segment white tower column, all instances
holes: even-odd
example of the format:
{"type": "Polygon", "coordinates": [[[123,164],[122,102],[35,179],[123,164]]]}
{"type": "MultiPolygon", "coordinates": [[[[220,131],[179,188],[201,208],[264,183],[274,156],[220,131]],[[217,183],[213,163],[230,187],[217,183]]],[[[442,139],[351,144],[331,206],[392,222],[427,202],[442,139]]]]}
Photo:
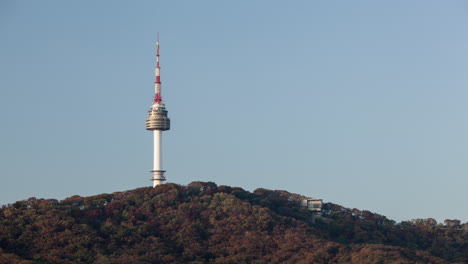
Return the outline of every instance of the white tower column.
{"type": "Polygon", "coordinates": [[[153,179],[153,187],[158,186],[156,185],[162,184],[165,179],[164,176],[164,172],[166,172],[162,170],[162,131],[160,130],[153,130],[154,138],[154,157],[153,176],[152,181],[153,179]]]}

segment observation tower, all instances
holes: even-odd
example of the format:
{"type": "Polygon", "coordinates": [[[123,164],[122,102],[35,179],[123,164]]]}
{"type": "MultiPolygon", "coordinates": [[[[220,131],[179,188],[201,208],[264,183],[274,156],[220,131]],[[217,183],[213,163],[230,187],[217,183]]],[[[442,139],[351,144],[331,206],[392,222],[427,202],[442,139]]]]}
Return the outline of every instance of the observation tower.
{"type": "Polygon", "coordinates": [[[148,116],[145,123],[146,127],[146,130],[149,130],[153,132],[154,140],[154,161],[153,170],[151,171],[152,175],[153,187],[163,183],[166,179],[164,175],[165,172],[162,168],[162,132],[170,129],[170,120],[168,117],[168,113],[163,102],[161,94],[160,68],[159,61],[159,35],[156,44],[156,60],[155,75],[154,88],[155,92],[152,105],[148,112],[148,116]]]}

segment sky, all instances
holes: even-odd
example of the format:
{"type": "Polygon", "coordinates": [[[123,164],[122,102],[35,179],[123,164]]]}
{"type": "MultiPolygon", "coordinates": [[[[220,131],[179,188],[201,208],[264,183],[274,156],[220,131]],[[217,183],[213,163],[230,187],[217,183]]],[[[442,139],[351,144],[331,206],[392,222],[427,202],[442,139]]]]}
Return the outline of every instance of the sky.
{"type": "Polygon", "coordinates": [[[168,182],[186,185],[193,181],[211,181],[221,185],[237,186],[249,191],[259,188],[285,190],[353,208],[375,212],[397,221],[434,217],[439,223],[449,218],[468,222],[468,8],[466,1],[399,0],[391,1],[356,0],[350,1],[214,1],[24,1],[2,0],[0,7],[0,205],[31,197],[63,199],[75,195],[88,196],[150,186],[153,146],[151,133],[145,130],[144,122],[153,97],[156,34],[160,33],[162,94],[171,120],[171,130],[163,133],[163,164],[168,182]]]}

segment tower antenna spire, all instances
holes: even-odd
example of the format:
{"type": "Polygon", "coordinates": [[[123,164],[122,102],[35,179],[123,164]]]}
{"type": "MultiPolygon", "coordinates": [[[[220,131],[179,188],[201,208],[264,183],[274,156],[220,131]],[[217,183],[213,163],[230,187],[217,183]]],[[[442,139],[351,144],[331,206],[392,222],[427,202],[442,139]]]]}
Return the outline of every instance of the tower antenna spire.
{"type": "Polygon", "coordinates": [[[153,103],[158,103],[158,104],[162,103],[161,89],[160,72],[160,68],[159,59],[160,55],[159,50],[159,32],[157,33],[156,50],[156,59],[155,76],[155,80],[154,85],[155,93],[153,101],[153,103]]]}

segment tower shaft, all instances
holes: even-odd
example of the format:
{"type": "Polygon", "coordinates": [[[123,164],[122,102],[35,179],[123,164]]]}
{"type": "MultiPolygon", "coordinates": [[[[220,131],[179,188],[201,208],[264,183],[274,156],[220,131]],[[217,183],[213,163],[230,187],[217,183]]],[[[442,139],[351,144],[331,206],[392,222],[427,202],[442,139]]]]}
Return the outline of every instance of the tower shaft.
{"type": "Polygon", "coordinates": [[[153,130],[154,142],[154,163],[153,170],[151,171],[153,175],[152,174],[153,187],[163,183],[165,181],[164,172],[165,172],[162,168],[162,131],[160,130],[153,130]]]}

